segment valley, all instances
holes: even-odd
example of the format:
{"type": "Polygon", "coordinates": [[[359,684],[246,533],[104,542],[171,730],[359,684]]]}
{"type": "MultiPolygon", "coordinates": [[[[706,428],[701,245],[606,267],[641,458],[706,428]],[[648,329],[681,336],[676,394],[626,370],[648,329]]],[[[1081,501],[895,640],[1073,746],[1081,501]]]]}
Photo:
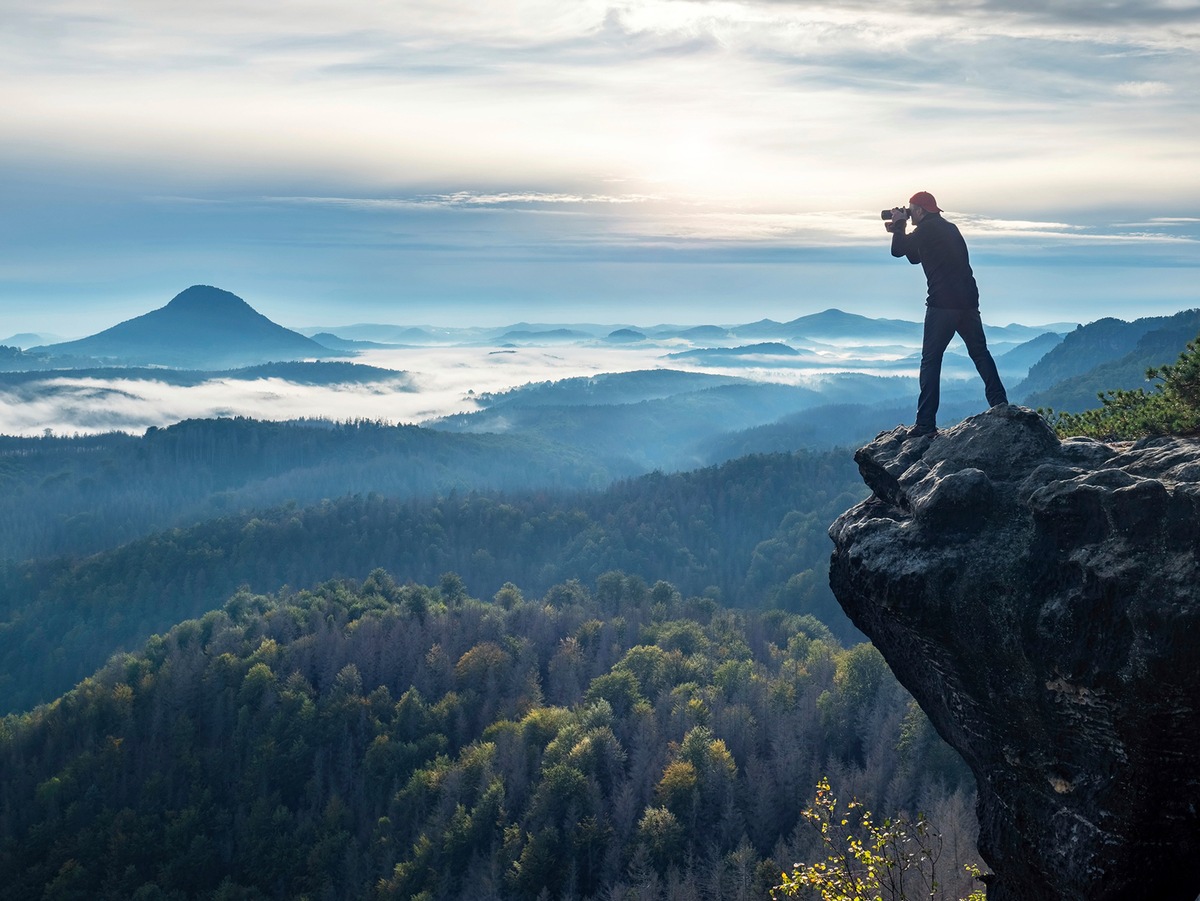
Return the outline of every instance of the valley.
{"type": "MultiPolygon", "coordinates": [[[[867,495],[851,449],[912,417],[920,324],[828,311],[787,322],[686,326],[520,322],[497,329],[354,325],[284,330],[226,291],[189,289],[162,309],[89,338],[6,350],[0,382],[0,880],[15,898],[76,897],[178,901],[281,898],[546,899],[769,897],[781,868],[816,854],[820,844],[801,814],[820,778],[882,811],[927,811],[948,848],[946,890],[961,898],[973,887],[964,867],[976,863],[972,776],[843,613],[829,587],[829,523],[867,495]]],[[[1200,322],[1190,311],[1145,321],[988,329],[1009,394],[1066,410],[1095,382],[1137,388],[1138,368],[1171,361],[1200,322]]],[[[969,360],[948,354],[942,408],[947,425],[980,410],[982,393],[969,360]]]]}

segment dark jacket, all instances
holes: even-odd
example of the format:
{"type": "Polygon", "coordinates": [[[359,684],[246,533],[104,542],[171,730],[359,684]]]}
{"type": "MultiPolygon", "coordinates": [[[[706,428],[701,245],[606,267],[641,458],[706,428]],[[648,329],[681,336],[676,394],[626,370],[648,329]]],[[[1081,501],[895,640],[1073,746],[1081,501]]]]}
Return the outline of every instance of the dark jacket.
{"type": "Polygon", "coordinates": [[[966,244],[957,227],[937,213],[927,213],[918,227],[911,233],[896,230],[892,232],[891,254],[895,257],[906,257],[912,264],[921,263],[926,276],[928,288],[927,305],[941,308],[978,309],[979,293],[970,264],[966,244]]]}

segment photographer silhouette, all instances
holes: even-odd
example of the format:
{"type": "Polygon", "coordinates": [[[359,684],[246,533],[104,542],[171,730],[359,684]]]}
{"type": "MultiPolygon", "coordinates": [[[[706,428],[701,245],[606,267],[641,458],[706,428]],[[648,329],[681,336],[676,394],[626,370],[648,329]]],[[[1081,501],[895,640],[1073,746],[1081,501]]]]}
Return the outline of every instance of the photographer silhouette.
{"type": "Polygon", "coordinates": [[[969,355],[984,383],[986,398],[990,407],[1007,402],[1006,392],[987,346],[979,311],[979,292],[969,261],[967,246],[958,228],[940,215],[942,211],[930,193],[921,190],[910,198],[908,208],[895,207],[884,227],[892,235],[891,250],[892,256],[907,258],[910,263],[922,265],[928,283],[919,379],[920,388],[915,425],[906,433],[908,438],[936,435],[937,410],[940,402],[940,376],[944,353],[955,332],[962,337],[969,355]],[[910,217],[915,228],[911,233],[906,229],[910,217]]]}

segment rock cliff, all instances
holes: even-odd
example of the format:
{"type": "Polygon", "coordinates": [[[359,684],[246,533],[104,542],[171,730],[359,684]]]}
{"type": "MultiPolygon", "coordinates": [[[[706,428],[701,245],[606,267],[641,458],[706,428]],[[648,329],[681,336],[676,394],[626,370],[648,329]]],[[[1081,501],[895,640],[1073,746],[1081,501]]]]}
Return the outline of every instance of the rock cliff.
{"type": "Polygon", "coordinates": [[[1193,901],[1200,892],[1200,629],[1200,443],[1170,438],[1110,445],[1087,439],[1059,440],[1039,415],[1022,407],[1004,404],[930,438],[904,440],[903,429],[881,434],[855,456],[872,496],[832,524],[831,587],[853,622],[870,637],[945,739],[961,753],[977,777],[981,853],[994,872],[988,884],[988,901],[1193,901]]]}

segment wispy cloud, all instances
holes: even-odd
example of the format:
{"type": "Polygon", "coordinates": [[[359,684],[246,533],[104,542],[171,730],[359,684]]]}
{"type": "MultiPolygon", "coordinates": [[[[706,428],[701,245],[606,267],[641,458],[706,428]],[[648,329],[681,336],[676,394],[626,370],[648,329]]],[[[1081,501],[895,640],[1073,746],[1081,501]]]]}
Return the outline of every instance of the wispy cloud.
{"type": "Polygon", "coordinates": [[[534,207],[554,205],[629,204],[650,202],[663,199],[652,195],[620,195],[535,192],[517,192],[479,193],[467,191],[449,193],[383,198],[357,197],[320,197],[316,196],[262,197],[263,201],[273,203],[324,205],[370,209],[408,209],[428,207],[534,207]]]}
{"type": "MultiPolygon", "coordinates": [[[[9,207],[0,232],[10,252],[0,272],[0,301],[25,316],[31,296],[77,297],[74,315],[95,315],[98,293],[135,316],[154,290],[168,296],[192,280],[251,286],[305,319],[323,303],[428,308],[523,302],[656,303],[674,307],[786,296],[779,273],[745,266],[740,284],[715,278],[707,263],[664,270],[614,255],[625,248],[699,251],[709,247],[856,249],[880,240],[871,211],[928,188],[975,229],[972,241],[1029,241],[1041,246],[1186,247],[1198,231],[1184,224],[1123,228],[1113,221],[1183,219],[1200,204],[1193,143],[1200,130],[1200,4],[1186,0],[967,0],[963,2],[843,0],[498,0],[385,0],[364,5],[305,0],[280,8],[218,0],[200,5],[174,0],[9,0],[0,37],[0,78],[19,88],[18,101],[0,106],[0,188],[9,207]]],[[[850,296],[862,282],[858,267],[822,269],[823,296],[850,296]]],[[[53,321],[21,326],[66,330],[53,321]]]]}
{"type": "Polygon", "coordinates": [[[595,181],[616,176],[631,184],[630,195],[702,197],[760,207],[774,197],[831,209],[832,194],[879,188],[900,169],[923,165],[906,132],[917,127],[937,139],[951,185],[994,191],[996,149],[1016,167],[1059,156],[1081,173],[1127,152],[1129,139],[1079,102],[1169,100],[1197,73],[1193,7],[1179,4],[1104,4],[1104,16],[1088,4],[897,4],[651,0],[567,5],[517,0],[485,7],[398,1],[344,8],[323,2],[299,3],[284,17],[234,5],[134,4],[123,7],[73,0],[34,7],[19,2],[8,48],[35,102],[0,114],[36,145],[48,141],[169,169],[172,160],[226,178],[330,175],[345,181],[432,183],[448,203],[610,202],[595,181]],[[891,132],[906,135],[881,166],[878,136],[891,132]],[[1169,37],[1180,47],[1146,53],[1155,39],[1169,37]]]}
{"type": "MultiPolygon", "coordinates": [[[[1089,0],[971,0],[949,4],[935,0],[897,0],[888,5],[890,11],[905,17],[925,21],[956,20],[988,23],[996,30],[1011,29],[1023,23],[1060,26],[1076,34],[1082,29],[1106,30],[1133,27],[1157,28],[1167,25],[1200,25],[1200,4],[1187,0],[1110,0],[1100,3],[1089,0]]],[[[809,11],[828,10],[829,4],[823,0],[750,0],[746,5],[809,11]]],[[[870,14],[877,6],[869,0],[845,0],[836,7],[845,14],[870,14]]],[[[689,4],[695,0],[675,0],[689,4]]]]}
{"type": "Polygon", "coordinates": [[[1118,94],[1126,96],[1143,98],[1168,95],[1174,92],[1174,88],[1169,84],[1159,81],[1141,81],[1137,82],[1124,82],[1116,85],[1115,89],[1118,94]]]}

